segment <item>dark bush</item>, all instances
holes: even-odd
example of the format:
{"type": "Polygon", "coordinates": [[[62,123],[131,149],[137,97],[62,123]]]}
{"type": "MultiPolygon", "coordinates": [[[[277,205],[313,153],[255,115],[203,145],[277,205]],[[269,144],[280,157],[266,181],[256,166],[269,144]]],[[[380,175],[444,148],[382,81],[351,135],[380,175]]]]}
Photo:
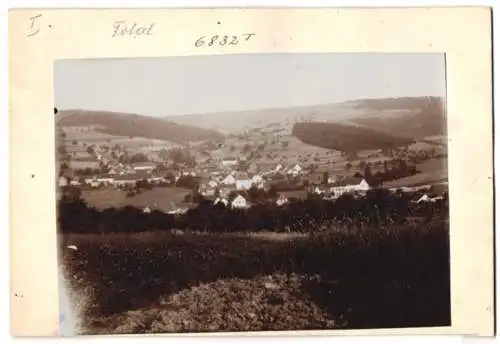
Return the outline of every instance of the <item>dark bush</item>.
{"type": "MultiPolygon", "coordinates": [[[[59,204],[59,225],[61,231],[95,231],[100,232],[115,231],[134,232],[155,229],[170,229],[175,228],[217,232],[257,231],[264,230],[280,232],[286,231],[313,232],[329,226],[350,228],[373,227],[381,227],[391,225],[401,225],[407,223],[408,217],[418,218],[423,222],[429,222],[433,219],[447,220],[448,212],[448,198],[446,197],[433,203],[416,204],[410,201],[419,194],[392,193],[383,188],[370,190],[365,196],[359,197],[349,194],[344,194],[335,201],[325,200],[316,195],[311,195],[305,200],[290,200],[288,204],[278,207],[271,198],[266,202],[261,194],[251,192],[254,205],[244,210],[228,207],[205,200],[201,194],[190,195],[185,201],[197,202],[198,206],[185,214],[173,216],[165,214],[158,210],[148,214],[139,209],[129,206],[117,209],[100,211],[88,206],[72,188],[67,188],[59,204]],[[111,216],[114,221],[108,221],[111,216]]],[[[128,191],[126,197],[133,197],[138,191],[128,191]]]]}

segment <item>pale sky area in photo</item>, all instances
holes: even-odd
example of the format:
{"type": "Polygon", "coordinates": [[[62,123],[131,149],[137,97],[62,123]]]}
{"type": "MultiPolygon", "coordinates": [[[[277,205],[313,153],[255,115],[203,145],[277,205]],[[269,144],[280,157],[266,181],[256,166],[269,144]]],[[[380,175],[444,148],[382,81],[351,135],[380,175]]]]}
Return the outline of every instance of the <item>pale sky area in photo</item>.
{"type": "Polygon", "coordinates": [[[446,96],[444,53],[318,53],[314,54],[258,54],[126,59],[63,60],[56,61],[54,69],[55,97],[55,106],[61,110],[70,109],[100,110],[133,113],[150,116],[163,116],[196,113],[204,113],[327,104],[364,98],[431,96],[446,96]]]}

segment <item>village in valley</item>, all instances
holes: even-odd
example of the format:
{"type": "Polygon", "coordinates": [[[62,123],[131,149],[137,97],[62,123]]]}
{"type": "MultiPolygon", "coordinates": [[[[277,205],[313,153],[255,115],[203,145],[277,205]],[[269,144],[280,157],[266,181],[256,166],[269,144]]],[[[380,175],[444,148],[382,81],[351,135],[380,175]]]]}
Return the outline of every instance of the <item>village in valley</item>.
{"type": "Polygon", "coordinates": [[[117,334],[237,332],[444,327],[451,325],[448,166],[448,141],[444,54],[319,54],[278,54],[230,54],[146,59],[58,60],[55,66],[54,136],[56,216],[60,274],[76,297],[72,305],[81,319],[79,334],[117,334]]]}
{"type": "Polygon", "coordinates": [[[99,132],[98,128],[90,126],[58,127],[58,149],[60,168],[58,184],[61,189],[68,186],[79,189],[84,199],[91,205],[100,209],[130,205],[140,208],[146,213],[156,210],[171,214],[182,214],[196,207],[203,200],[235,209],[248,209],[256,204],[271,203],[280,206],[312,197],[334,200],[347,193],[362,197],[369,189],[384,188],[394,192],[410,192],[415,194],[413,202],[431,203],[442,198],[447,188],[446,147],[441,137],[432,137],[409,146],[389,149],[375,149],[348,153],[314,146],[303,143],[291,134],[290,130],[276,128],[276,123],[271,123],[266,127],[246,128],[238,132],[225,133],[225,139],[218,142],[211,141],[191,142],[180,144],[159,140],[131,137],[116,137],[99,132]]]}

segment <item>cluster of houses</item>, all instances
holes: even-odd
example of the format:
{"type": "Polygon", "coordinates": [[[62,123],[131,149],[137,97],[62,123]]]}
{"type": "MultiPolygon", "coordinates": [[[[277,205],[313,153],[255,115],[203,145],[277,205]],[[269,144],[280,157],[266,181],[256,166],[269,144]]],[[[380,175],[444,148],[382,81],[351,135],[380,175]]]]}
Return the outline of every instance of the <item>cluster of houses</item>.
{"type": "Polygon", "coordinates": [[[165,178],[153,172],[156,168],[156,164],[148,162],[143,163],[137,163],[126,165],[118,163],[107,172],[105,173],[100,173],[87,177],[74,178],[67,174],[60,176],[59,181],[59,185],[60,187],[68,185],[77,186],[86,185],[95,188],[103,186],[113,186],[118,187],[135,186],[139,180],[146,180],[151,184],[166,182],[165,178]]]}
{"type": "MultiPolygon", "coordinates": [[[[212,180],[206,184],[205,188],[201,187],[200,192],[203,196],[209,199],[213,199],[214,205],[220,203],[238,209],[247,209],[252,206],[251,202],[244,197],[243,193],[239,193],[240,190],[248,190],[249,187],[266,188],[265,179],[258,175],[250,178],[245,175],[233,173],[222,180],[220,186],[216,181],[212,180]],[[228,195],[235,190],[236,196],[231,200],[228,195]],[[245,179],[237,179],[240,175],[245,179]],[[207,185],[210,189],[205,189],[207,185]],[[221,189],[217,189],[219,185],[221,189]]],[[[299,201],[307,199],[310,191],[311,191],[326,200],[333,200],[346,193],[352,193],[360,195],[364,195],[371,187],[362,176],[345,178],[330,186],[315,186],[311,188],[300,188],[288,190],[277,191],[277,198],[272,200],[280,207],[294,201],[299,201]]],[[[434,203],[439,200],[443,200],[443,196],[428,196],[436,193],[431,190],[434,187],[430,185],[421,185],[413,187],[405,187],[390,189],[390,192],[419,193],[418,197],[411,202],[418,204],[425,203],[434,203]]]]}
{"type": "Polygon", "coordinates": [[[316,178],[312,180],[308,178],[308,174],[297,164],[285,169],[280,163],[276,168],[265,173],[252,175],[247,172],[232,171],[225,175],[214,177],[200,185],[199,193],[206,198],[214,198],[214,204],[221,202],[226,205],[230,204],[232,208],[246,209],[252,205],[244,197],[244,192],[254,188],[268,190],[274,185],[283,180],[294,180],[298,182],[295,187],[286,188],[277,192],[278,196],[275,203],[279,206],[285,205],[292,200],[301,200],[306,199],[309,192],[313,192],[327,199],[334,199],[340,197],[342,194],[354,192],[362,194],[369,190],[370,186],[362,176],[340,178],[336,179],[329,176],[326,185],[323,180],[325,175],[321,174],[321,178],[316,178]],[[230,202],[228,198],[231,193],[237,195],[230,202]]]}
{"type": "MultiPolygon", "coordinates": [[[[299,183],[296,187],[282,189],[276,192],[278,197],[274,200],[278,206],[282,206],[292,201],[306,199],[309,193],[313,193],[327,200],[334,200],[347,193],[363,195],[372,188],[365,178],[359,173],[354,176],[338,177],[319,174],[319,178],[313,173],[306,172],[298,164],[285,169],[280,163],[276,168],[264,173],[251,175],[247,172],[232,171],[225,175],[213,177],[200,185],[198,192],[206,198],[213,200],[214,204],[221,203],[232,208],[247,209],[252,205],[245,197],[243,192],[254,188],[268,190],[277,177],[287,175],[291,179],[302,181],[307,181],[307,183],[299,183]],[[233,199],[229,198],[229,194],[233,194],[233,199]]],[[[431,198],[430,194],[436,194],[436,185],[418,185],[420,186],[392,188],[388,190],[392,192],[419,193],[419,197],[412,202],[419,204],[423,202],[433,203],[444,198],[439,195],[431,198]]],[[[448,183],[443,183],[444,189],[446,189],[448,183]]]]}
{"type": "MultiPolygon", "coordinates": [[[[186,176],[196,177],[199,184],[198,193],[210,200],[215,204],[221,203],[236,209],[246,209],[251,206],[250,202],[245,198],[246,192],[253,188],[267,190],[281,183],[291,183],[294,187],[284,188],[277,188],[277,197],[272,199],[279,207],[293,201],[306,199],[309,193],[314,193],[325,199],[335,199],[346,193],[365,194],[371,187],[365,178],[358,173],[354,176],[332,176],[327,171],[313,170],[309,167],[304,167],[297,163],[286,165],[281,163],[271,164],[264,167],[252,165],[242,169],[242,158],[228,157],[216,160],[212,158],[210,163],[199,163],[196,168],[182,168],[159,172],[159,162],[141,162],[126,164],[115,161],[109,157],[110,151],[94,145],[91,153],[76,144],[67,148],[76,161],[83,161],[87,160],[97,166],[107,166],[107,172],[85,177],[76,178],[66,175],[59,177],[59,186],[71,185],[76,186],[85,185],[92,188],[105,187],[125,188],[129,187],[134,188],[139,181],[147,180],[151,185],[175,182],[186,176]]],[[[390,190],[407,192],[424,191],[431,189],[428,185],[410,188],[404,187],[390,190]]],[[[440,197],[431,197],[425,194],[414,202],[436,202],[440,197]]],[[[175,208],[175,214],[185,212],[188,208],[175,208]]],[[[151,211],[150,207],[145,207],[144,212],[151,211]]],[[[75,164],[70,170],[77,169],[75,164]]]]}
{"type": "MultiPolygon", "coordinates": [[[[300,186],[295,188],[297,190],[289,190],[281,192],[276,203],[284,206],[291,198],[304,199],[309,191],[335,198],[346,192],[366,192],[370,187],[362,177],[347,177],[338,180],[332,177],[328,178],[328,183],[324,185],[324,174],[311,173],[297,164],[286,167],[280,164],[261,173],[256,172],[252,173],[231,168],[236,165],[224,165],[224,162],[234,160],[222,159],[220,169],[208,171],[202,166],[196,169],[188,168],[168,172],[176,181],[183,176],[199,177],[200,182],[198,192],[203,196],[209,199],[213,199],[214,203],[223,202],[226,206],[229,202],[228,197],[233,192],[240,193],[230,202],[232,207],[241,209],[250,207],[249,203],[242,194],[252,188],[267,190],[275,184],[293,179],[303,185],[306,180],[308,188],[300,186]]],[[[134,187],[140,180],[146,180],[151,184],[169,183],[173,181],[165,177],[167,173],[157,173],[157,163],[147,162],[124,164],[118,163],[111,167],[108,172],[87,177],[71,178],[66,175],[59,177],[59,186],[73,185],[78,186],[85,185],[92,188],[105,187],[114,187],[119,188],[134,187]]]]}

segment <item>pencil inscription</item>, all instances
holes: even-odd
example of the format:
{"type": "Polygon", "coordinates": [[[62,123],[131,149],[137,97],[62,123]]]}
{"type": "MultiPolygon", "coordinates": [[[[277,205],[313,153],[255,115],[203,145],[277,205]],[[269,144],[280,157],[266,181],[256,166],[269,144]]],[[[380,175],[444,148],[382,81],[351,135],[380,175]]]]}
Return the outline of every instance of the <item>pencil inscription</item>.
{"type": "Polygon", "coordinates": [[[219,45],[219,46],[238,45],[242,41],[249,41],[254,35],[255,37],[255,33],[246,33],[239,35],[223,35],[203,36],[199,37],[194,43],[195,47],[200,47],[207,46],[209,47],[219,45]]]}
{"type": "Polygon", "coordinates": [[[113,31],[112,36],[113,38],[123,36],[131,36],[135,38],[139,36],[145,36],[152,35],[152,31],[156,23],[150,23],[146,25],[141,25],[136,22],[130,23],[124,20],[120,21],[115,21],[113,25],[113,31]]]}
{"type": "Polygon", "coordinates": [[[31,37],[39,33],[40,29],[37,19],[43,16],[40,14],[38,14],[38,15],[30,17],[30,22],[28,31],[27,36],[30,37],[31,37]]]}

